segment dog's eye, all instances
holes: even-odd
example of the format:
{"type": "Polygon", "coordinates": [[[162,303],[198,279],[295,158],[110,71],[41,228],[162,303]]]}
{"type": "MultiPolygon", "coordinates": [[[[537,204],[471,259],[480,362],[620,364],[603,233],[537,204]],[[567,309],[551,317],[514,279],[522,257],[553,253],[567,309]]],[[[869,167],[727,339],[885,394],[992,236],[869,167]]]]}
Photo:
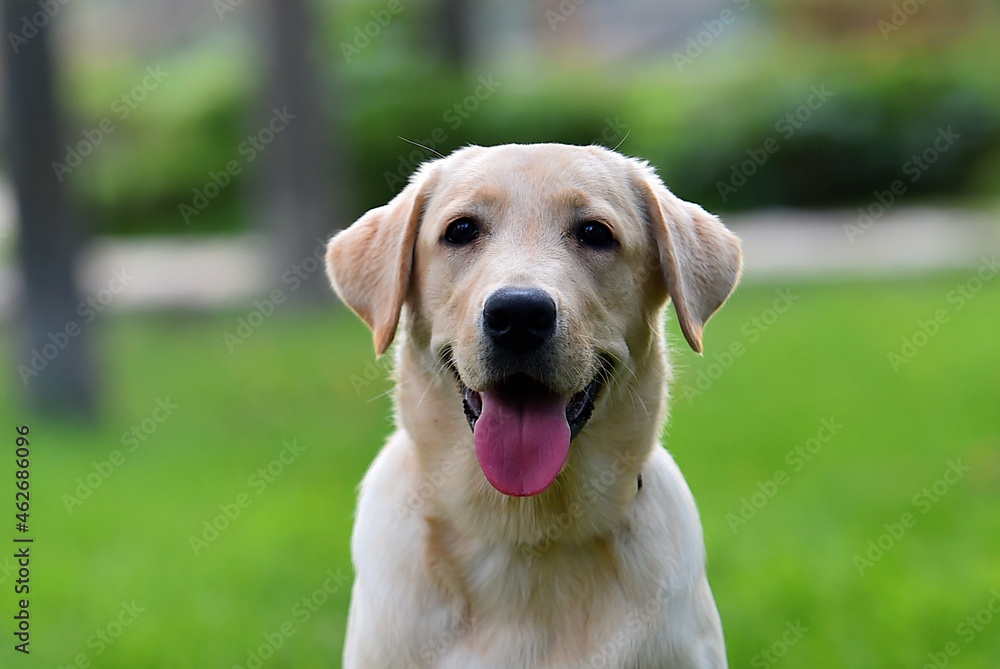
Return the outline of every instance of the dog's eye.
{"type": "Polygon", "coordinates": [[[586,221],[578,226],[576,233],[576,237],[578,241],[587,246],[595,248],[606,248],[612,246],[615,242],[614,236],[610,228],[604,223],[597,221],[586,221]]]}
{"type": "Polygon", "coordinates": [[[462,217],[450,223],[447,228],[444,234],[443,239],[447,242],[454,245],[464,245],[472,242],[479,236],[479,226],[476,221],[468,217],[462,217]]]}

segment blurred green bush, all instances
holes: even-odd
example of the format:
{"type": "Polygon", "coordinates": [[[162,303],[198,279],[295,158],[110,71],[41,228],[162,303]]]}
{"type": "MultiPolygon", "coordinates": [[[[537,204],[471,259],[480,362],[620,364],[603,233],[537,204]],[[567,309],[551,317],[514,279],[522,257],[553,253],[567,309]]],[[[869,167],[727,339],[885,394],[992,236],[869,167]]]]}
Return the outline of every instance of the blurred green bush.
{"type": "MultiPolygon", "coordinates": [[[[898,178],[906,181],[908,197],[979,197],[995,195],[1000,168],[1000,61],[990,57],[996,21],[958,27],[948,40],[927,44],[925,27],[882,37],[871,23],[872,8],[857,3],[866,18],[864,37],[819,37],[808,27],[824,20],[826,3],[815,1],[812,14],[791,3],[776,1],[766,6],[765,29],[713,43],[680,71],[669,53],[654,63],[633,63],[620,77],[592,67],[546,65],[532,72],[514,68],[459,76],[427,57],[416,58],[420,45],[383,39],[345,65],[339,45],[350,32],[343,21],[328,29],[327,60],[338,84],[330,103],[339,110],[329,127],[341,137],[350,182],[332,191],[351,194],[345,210],[349,217],[389,200],[419,163],[434,155],[400,140],[406,138],[445,154],[466,144],[545,141],[616,144],[628,135],[621,151],[650,160],[677,194],[719,211],[769,206],[827,207],[863,204],[898,178]],[[943,133],[954,138],[924,169],[912,163],[943,133]]],[[[258,125],[263,111],[257,103],[259,65],[246,43],[190,49],[161,63],[171,74],[154,104],[139,105],[88,159],[87,167],[69,177],[98,232],[116,234],[238,230],[251,224],[244,201],[255,172],[243,169],[199,215],[186,218],[180,212],[238,152],[238,146],[258,125]]],[[[131,88],[147,62],[74,70],[69,102],[77,126],[90,129],[109,113],[109,101],[131,88]]]]}
{"type": "Polygon", "coordinates": [[[141,85],[150,61],[138,58],[133,62],[78,68],[70,73],[68,106],[71,111],[71,127],[80,129],[65,136],[66,149],[84,148],[101,124],[112,128],[65,178],[77,194],[85,216],[95,232],[121,234],[240,230],[245,224],[240,199],[246,188],[246,172],[219,191],[205,215],[193,217],[186,223],[179,205],[193,201],[195,189],[203,190],[211,180],[210,172],[222,170],[227,162],[236,157],[238,146],[250,129],[248,113],[256,111],[251,102],[254,96],[253,63],[246,53],[227,40],[154,61],[165,74],[163,81],[146,92],[141,101],[131,93],[141,85]]]}

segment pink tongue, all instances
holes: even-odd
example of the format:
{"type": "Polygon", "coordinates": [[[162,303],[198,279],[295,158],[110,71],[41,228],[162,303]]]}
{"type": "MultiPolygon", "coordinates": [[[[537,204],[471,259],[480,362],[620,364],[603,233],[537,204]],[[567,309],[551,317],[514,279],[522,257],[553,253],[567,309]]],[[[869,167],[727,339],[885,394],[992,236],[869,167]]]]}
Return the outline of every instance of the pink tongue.
{"type": "Polygon", "coordinates": [[[506,397],[494,391],[481,392],[482,411],[474,427],[474,441],[477,458],[486,477],[497,490],[509,496],[528,496],[538,494],[547,488],[559,474],[568,456],[571,432],[565,414],[568,398],[556,395],[515,398],[506,397]]]}

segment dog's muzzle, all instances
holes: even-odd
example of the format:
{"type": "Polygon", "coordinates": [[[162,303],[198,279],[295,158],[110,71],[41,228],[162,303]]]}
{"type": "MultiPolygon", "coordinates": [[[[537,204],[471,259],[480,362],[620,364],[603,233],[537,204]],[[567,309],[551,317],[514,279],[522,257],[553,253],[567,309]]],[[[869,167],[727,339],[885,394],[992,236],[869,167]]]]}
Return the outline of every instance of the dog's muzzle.
{"type": "Polygon", "coordinates": [[[569,455],[570,442],[581,432],[593,413],[596,400],[614,370],[609,357],[601,356],[593,363],[594,375],[584,387],[570,394],[560,394],[552,386],[564,388],[564,384],[551,383],[554,373],[551,362],[558,316],[556,303],[548,293],[536,288],[506,288],[495,291],[486,299],[481,316],[481,325],[486,381],[477,389],[466,384],[448,349],[444,352],[444,362],[455,374],[465,415],[472,430],[475,449],[482,471],[494,488],[508,496],[528,496],[537,494],[548,488],[560,473],[569,455]]]}

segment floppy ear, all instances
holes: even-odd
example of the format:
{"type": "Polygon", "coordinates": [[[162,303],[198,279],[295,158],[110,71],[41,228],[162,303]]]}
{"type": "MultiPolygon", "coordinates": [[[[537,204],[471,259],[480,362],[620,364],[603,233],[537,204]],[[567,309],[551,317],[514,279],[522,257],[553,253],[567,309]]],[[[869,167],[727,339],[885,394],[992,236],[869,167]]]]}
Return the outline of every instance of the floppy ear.
{"type": "Polygon", "coordinates": [[[372,329],[376,354],[381,355],[387,350],[394,338],[401,310],[408,288],[419,221],[421,217],[425,195],[426,173],[421,173],[400,193],[387,204],[369,211],[348,228],[335,235],[328,244],[326,259],[327,274],[337,295],[372,329]]]}
{"type": "Polygon", "coordinates": [[[697,205],[681,200],[671,193],[654,174],[648,173],[640,180],[639,189],[645,202],[659,254],[659,259],[669,295],[673,302],[681,329],[690,347],[698,353],[702,352],[702,333],[706,322],[718,310],[735,288],[742,270],[742,255],[739,240],[718,219],[697,205]]]}

